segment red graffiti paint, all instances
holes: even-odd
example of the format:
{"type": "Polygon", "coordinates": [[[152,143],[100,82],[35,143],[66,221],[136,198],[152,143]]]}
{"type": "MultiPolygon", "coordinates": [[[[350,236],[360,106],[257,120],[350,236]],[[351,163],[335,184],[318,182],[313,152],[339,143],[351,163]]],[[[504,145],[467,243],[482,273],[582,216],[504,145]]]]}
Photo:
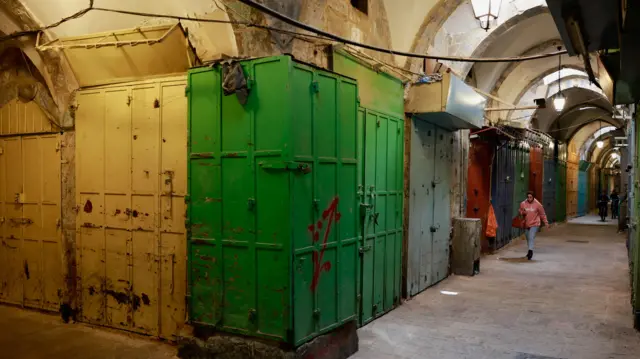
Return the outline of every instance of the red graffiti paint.
{"type": "Polygon", "coordinates": [[[339,200],[336,196],[322,214],[322,219],[318,221],[315,225],[313,224],[309,225],[308,229],[312,235],[312,240],[315,245],[320,240],[320,231],[324,226],[325,221],[326,223],[326,228],[324,232],[323,239],[321,246],[320,251],[314,251],[312,257],[314,266],[314,270],[310,289],[315,292],[319,281],[320,275],[323,271],[329,271],[331,268],[331,262],[327,261],[323,262],[324,255],[326,250],[327,243],[333,222],[338,222],[341,216],[337,209],[339,200]]]}

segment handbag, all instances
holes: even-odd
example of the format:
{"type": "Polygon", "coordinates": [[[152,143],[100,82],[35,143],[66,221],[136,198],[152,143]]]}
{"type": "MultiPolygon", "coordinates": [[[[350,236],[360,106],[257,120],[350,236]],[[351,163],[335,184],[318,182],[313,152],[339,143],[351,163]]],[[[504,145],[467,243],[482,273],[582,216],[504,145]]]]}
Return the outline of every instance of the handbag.
{"type": "Polygon", "coordinates": [[[524,228],[525,220],[518,215],[512,219],[512,227],[515,228],[524,228]]]}

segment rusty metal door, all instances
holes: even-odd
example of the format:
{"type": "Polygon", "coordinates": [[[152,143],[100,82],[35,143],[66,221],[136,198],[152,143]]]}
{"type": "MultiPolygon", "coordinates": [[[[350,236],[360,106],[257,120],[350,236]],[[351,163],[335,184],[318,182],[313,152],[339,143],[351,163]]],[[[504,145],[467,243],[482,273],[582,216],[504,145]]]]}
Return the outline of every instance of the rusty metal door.
{"type": "Polygon", "coordinates": [[[51,311],[58,311],[63,282],[60,219],[60,153],[59,134],[0,138],[0,220],[2,241],[0,247],[0,302],[16,304],[27,307],[51,311]]]}
{"type": "Polygon", "coordinates": [[[185,320],[186,271],[185,212],[184,198],[186,191],[186,117],[185,77],[179,77],[85,90],[78,93],[76,163],[78,223],[78,268],[82,321],[173,339],[185,320]]]}

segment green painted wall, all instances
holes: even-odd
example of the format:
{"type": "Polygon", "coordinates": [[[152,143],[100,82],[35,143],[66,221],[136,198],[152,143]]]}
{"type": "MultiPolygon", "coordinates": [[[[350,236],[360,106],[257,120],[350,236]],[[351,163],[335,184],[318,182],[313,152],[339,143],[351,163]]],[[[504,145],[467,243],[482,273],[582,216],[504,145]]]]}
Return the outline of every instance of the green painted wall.
{"type": "Polygon", "coordinates": [[[358,83],[360,104],[364,108],[376,111],[399,118],[404,118],[404,87],[401,80],[384,72],[375,71],[369,64],[343,51],[334,50],[332,62],[333,70],[340,74],[356,79],[358,83]]]}

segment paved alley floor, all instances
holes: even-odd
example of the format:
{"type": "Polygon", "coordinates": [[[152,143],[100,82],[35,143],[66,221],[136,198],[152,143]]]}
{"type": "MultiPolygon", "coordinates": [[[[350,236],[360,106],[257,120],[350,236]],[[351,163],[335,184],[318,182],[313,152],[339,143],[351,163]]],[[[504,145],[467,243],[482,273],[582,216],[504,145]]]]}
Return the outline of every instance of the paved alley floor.
{"type": "Polygon", "coordinates": [[[89,326],[82,324],[64,324],[58,315],[52,315],[6,306],[0,306],[0,359],[6,359],[134,359],[168,359],[175,358],[176,348],[158,341],[139,336],[89,326]]]}
{"type": "Polygon", "coordinates": [[[602,222],[600,218],[597,214],[588,214],[588,215],[575,218],[569,220],[568,223],[571,224],[597,225],[600,226],[618,226],[618,219],[612,219],[610,215],[607,217],[605,222],[602,222]]]}
{"type": "Polygon", "coordinates": [[[393,311],[359,330],[360,350],[352,359],[422,358],[445,359],[545,359],[558,358],[577,359],[640,358],[640,334],[634,331],[630,306],[628,268],[624,236],[616,234],[615,227],[603,226],[569,225],[564,224],[539,234],[533,261],[522,260],[526,250],[525,241],[520,241],[495,255],[484,257],[481,263],[481,274],[474,277],[454,276],[418,295],[393,311]]]}

